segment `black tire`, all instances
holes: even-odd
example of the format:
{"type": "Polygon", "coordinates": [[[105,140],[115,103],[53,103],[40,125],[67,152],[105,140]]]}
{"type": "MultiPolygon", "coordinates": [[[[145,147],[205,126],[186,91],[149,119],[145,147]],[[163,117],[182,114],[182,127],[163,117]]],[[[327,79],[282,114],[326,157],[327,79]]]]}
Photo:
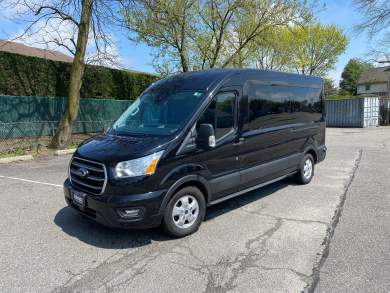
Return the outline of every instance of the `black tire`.
{"type": "Polygon", "coordinates": [[[306,154],[302,159],[299,165],[298,173],[295,176],[295,181],[299,184],[305,185],[306,184],[310,183],[314,175],[315,163],[313,156],[310,154],[306,154]],[[311,170],[308,174],[306,167],[307,169],[310,165],[311,166],[311,170]],[[307,162],[310,161],[310,163],[307,162]]]}
{"type": "Polygon", "coordinates": [[[191,234],[197,231],[203,220],[205,216],[206,210],[206,204],[204,194],[197,188],[192,186],[188,186],[183,188],[176,192],[170,200],[166,208],[165,208],[162,226],[166,233],[176,238],[183,237],[191,234]],[[184,210],[182,216],[173,216],[173,210],[175,206],[179,209],[181,208],[180,204],[180,200],[187,198],[187,201],[192,205],[196,205],[193,200],[195,199],[198,207],[198,211],[195,219],[194,212],[195,209],[190,210],[189,211],[190,207],[186,208],[183,205],[182,209],[187,210],[188,213],[184,214],[184,210]],[[186,225],[184,220],[183,227],[179,227],[180,220],[187,216],[193,218],[189,223],[188,220],[186,225]],[[185,226],[191,224],[187,227],[185,226]]]}

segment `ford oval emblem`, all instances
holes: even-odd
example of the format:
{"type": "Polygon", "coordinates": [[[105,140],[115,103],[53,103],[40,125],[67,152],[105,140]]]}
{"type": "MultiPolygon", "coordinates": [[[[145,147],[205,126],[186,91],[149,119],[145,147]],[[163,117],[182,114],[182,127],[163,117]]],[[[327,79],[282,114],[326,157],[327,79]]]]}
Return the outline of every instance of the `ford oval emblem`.
{"type": "Polygon", "coordinates": [[[88,170],[84,168],[80,168],[78,171],[79,175],[80,176],[84,178],[89,174],[89,171],[88,170]]]}

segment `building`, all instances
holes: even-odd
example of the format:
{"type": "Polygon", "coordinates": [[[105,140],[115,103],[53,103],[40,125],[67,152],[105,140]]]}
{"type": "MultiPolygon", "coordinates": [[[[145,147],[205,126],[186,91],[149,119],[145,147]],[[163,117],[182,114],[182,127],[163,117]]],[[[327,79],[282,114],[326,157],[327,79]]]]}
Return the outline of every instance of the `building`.
{"type": "Polygon", "coordinates": [[[36,57],[56,61],[66,62],[71,63],[74,58],[67,55],[58,51],[43,49],[33,47],[25,45],[20,43],[9,41],[0,40],[0,52],[6,52],[18,54],[22,55],[36,57]]]}
{"type": "Polygon", "coordinates": [[[370,69],[363,71],[358,81],[357,86],[357,95],[375,95],[386,98],[389,97],[389,89],[390,69],[390,65],[385,67],[379,67],[370,69]]]}

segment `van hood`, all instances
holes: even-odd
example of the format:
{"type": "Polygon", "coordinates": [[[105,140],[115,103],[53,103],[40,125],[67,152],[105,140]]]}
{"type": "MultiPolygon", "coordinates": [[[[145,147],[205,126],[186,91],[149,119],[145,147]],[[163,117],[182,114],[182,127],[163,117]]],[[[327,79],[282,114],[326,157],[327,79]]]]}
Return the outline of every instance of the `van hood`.
{"type": "Polygon", "coordinates": [[[117,162],[129,160],[141,157],[165,149],[166,145],[173,139],[170,137],[166,137],[144,136],[140,137],[136,136],[119,136],[106,134],[93,137],[83,142],[78,148],[74,156],[79,156],[83,158],[101,162],[109,165],[116,164],[117,162]]]}

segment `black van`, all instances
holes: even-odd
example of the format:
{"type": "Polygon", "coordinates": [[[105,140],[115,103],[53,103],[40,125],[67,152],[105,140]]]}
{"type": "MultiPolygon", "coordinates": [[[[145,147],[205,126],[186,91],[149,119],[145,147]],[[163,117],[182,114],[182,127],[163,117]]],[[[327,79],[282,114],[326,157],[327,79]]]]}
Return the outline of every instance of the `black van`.
{"type": "Polygon", "coordinates": [[[181,74],[163,79],[151,85],[122,115],[106,133],[87,140],[79,146],[70,163],[69,177],[64,184],[64,191],[67,204],[78,210],[83,215],[100,223],[113,227],[132,227],[143,228],[163,225],[167,232],[178,237],[187,235],[197,230],[205,216],[206,207],[293,175],[298,182],[305,184],[310,182],[314,173],[314,165],[325,158],[325,127],[322,79],[309,76],[251,69],[219,69],[181,74]]]}

